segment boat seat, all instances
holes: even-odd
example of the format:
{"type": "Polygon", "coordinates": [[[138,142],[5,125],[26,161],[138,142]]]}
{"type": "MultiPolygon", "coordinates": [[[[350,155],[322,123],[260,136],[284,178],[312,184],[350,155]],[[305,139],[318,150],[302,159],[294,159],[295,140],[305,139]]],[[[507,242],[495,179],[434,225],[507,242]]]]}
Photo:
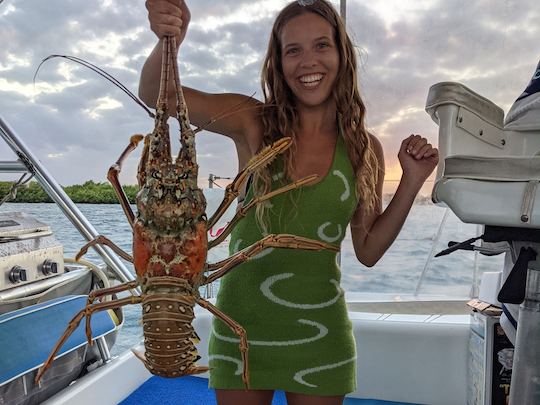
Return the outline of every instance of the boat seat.
{"type": "Polygon", "coordinates": [[[504,114],[502,109],[493,103],[460,83],[442,82],[430,87],[425,110],[439,126],[439,149],[442,163],[438,166],[432,197],[434,203],[448,206],[463,222],[497,226],[540,228],[540,141],[540,110],[537,102],[520,106],[520,115],[527,111],[527,127],[516,126],[516,120],[504,123],[504,114]],[[530,118],[538,108],[536,124],[530,118]]]}
{"type": "MultiPolygon", "coordinates": [[[[86,306],[88,296],[84,295],[66,296],[0,315],[0,340],[3,351],[0,357],[0,387],[7,383],[40,367],[50,354],[57,341],[64,332],[72,318],[86,306]]],[[[104,311],[94,313],[91,318],[91,326],[94,340],[107,334],[117,329],[115,323],[108,312],[104,311]]],[[[84,320],[67,340],[57,355],[57,359],[87,344],[84,320]]]]}
{"type": "Polygon", "coordinates": [[[499,128],[503,128],[504,111],[499,107],[489,100],[478,94],[472,91],[462,84],[454,82],[441,82],[432,86],[428,93],[428,98],[426,104],[426,110],[432,117],[436,112],[437,108],[443,105],[450,104],[464,107],[493,125],[499,128]]]}

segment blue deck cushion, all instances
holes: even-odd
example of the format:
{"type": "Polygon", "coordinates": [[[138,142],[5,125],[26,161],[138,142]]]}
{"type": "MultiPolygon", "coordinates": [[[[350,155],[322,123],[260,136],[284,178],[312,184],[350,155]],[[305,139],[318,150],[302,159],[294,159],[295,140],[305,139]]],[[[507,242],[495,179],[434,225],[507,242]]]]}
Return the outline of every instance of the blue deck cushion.
{"type": "MultiPolygon", "coordinates": [[[[37,368],[42,365],[49,355],[57,341],[66,329],[70,320],[86,305],[87,299],[86,295],[62,297],[14,311],[0,316],[0,386],[29,371],[37,368]]],[[[114,330],[116,326],[106,310],[92,314],[91,325],[94,340],[114,330]]],[[[56,358],[86,344],[85,317],[82,322],[65,343],[56,358]]]]}
{"type": "MultiPolygon", "coordinates": [[[[216,405],[216,402],[214,390],[208,388],[208,379],[199,377],[188,376],[172,379],[164,378],[153,376],[145,382],[127,398],[122,401],[119,405],[174,405],[178,404],[187,405],[216,405]]],[[[345,398],[343,405],[416,405],[406,403],[376,400],[351,398],[345,398]]],[[[276,391],[271,405],[285,405],[287,404],[285,395],[283,391],[276,391]]]]}

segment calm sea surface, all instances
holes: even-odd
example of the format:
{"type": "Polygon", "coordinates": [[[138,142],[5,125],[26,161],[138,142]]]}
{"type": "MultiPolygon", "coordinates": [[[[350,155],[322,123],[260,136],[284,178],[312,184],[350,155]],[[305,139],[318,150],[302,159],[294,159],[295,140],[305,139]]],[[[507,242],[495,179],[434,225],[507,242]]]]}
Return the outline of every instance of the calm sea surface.
{"type": "MultiPolygon", "coordinates": [[[[390,293],[397,295],[414,294],[416,290],[421,294],[436,294],[460,296],[469,296],[480,274],[484,271],[496,271],[502,268],[502,255],[494,257],[487,257],[468,251],[461,251],[439,258],[433,258],[433,255],[446,247],[449,240],[461,241],[480,234],[481,230],[476,225],[464,224],[445,208],[435,206],[430,203],[414,204],[408,218],[396,241],[382,259],[372,268],[367,268],[358,262],[355,256],[349,233],[342,246],[341,260],[342,274],[342,286],[347,293],[357,292],[390,293]]],[[[7,203],[0,207],[0,211],[23,211],[50,225],[58,240],[64,243],[65,257],[73,257],[85,242],[83,238],[54,204],[11,204],[7,203]]],[[[100,233],[107,236],[125,250],[131,253],[131,230],[119,205],[101,204],[79,204],[78,207],[100,233]]],[[[113,352],[117,354],[138,343],[142,336],[140,324],[140,306],[127,306],[125,312],[125,323],[113,352]]],[[[209,251],[209,263],[227,257],[227,241],[223,245],[209,251]]],[[[208,190],[209,214],[220,200],[219,190],[208,190]]],[[[98,255],[91,251],[85,258],[97,262],[101,261],[98,255]]],[[[225,214],[228,218],[232,217],[234,206],[225,214]]],[[[126,262],[127,267],[133,271],[132,265],[126,262]]],[[[216,225],[215,230],[222,226],[225,222],[216,225]]],[[[215,295],[217,285],[212,287],[215,295]]]]}

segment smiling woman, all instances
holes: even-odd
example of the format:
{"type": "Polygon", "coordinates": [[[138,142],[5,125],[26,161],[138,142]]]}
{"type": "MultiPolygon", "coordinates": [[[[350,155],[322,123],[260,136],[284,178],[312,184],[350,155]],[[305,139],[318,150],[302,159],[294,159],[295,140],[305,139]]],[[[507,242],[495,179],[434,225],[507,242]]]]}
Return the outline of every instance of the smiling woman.
{"type": "MultiPolygon", "coordinates": [[[[289,138],[292,146],[273,161],[253,173],[250,183],[240,192],[246,212],[231,234],[230,253],[244,257],[242,250],[269,236],[283,233],[340,245],[350,222],[353,245],[359,262],[373,267],[395,239],[420,188],[437,163],[437,151],[421,135],[410,136],[401,143],[399,158],[404,174],[397,192],[386,210],[382,211],[382,188],[384,173],[383,153],[379,140],[367,131],[365,124],[366,109],[358,87],[356,55],[342,20],[329,1],[317,0],[309,4],[292,2],[281,11],[274,22],[262,71],[263,102],[238,94],[214,94],[183,88],[191,119],[196,126],[211,122],[207,129],[234,140],[241,169],[249,166],[255,154],[275,143],[289,138]],[[257,204],[255,211],[246,208],[273,194],[270,204],[257,204]],[[276,192],[289,183],[293,189],[287,197],[276,192]]],[[[345,394],[355,390],[355,346],[343,292],[339,284],[341,276],[335,252],[277,249],[273,247],[248,260],[222,278],[216,305],[244,327],[249,337],[250,391],[242,390],[244,382],[235,371],[239,357],[235,339],[222,323],[215,321],[209,345],[210,386],[215,388],[219,404],[248,403],[270,404],[274,389],[284,390],[290,404],[340,404],[345,394]],[[313,384],[303,378],[314,372],[313,384]],[[244,286],[242,297],[237,294],[238,286],[244,286]]],[[[191,15],[184,0],[147,0],[150,26],[161,42],[168,35],[184,41],[191,15]]],[[[158,43],[144,65],[139,90],[142,99],[150,105],[155,104],[162,54],[158,43]]],[[[176,90],[171,86],[168,93],[172,103],[176,98],[176,90]]]]}

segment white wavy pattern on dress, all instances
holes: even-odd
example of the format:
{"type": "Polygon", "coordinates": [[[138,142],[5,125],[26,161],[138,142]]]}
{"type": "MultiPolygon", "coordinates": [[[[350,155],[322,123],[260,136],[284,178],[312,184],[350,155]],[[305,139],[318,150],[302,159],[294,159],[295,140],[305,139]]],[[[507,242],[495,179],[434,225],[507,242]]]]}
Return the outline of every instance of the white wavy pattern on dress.
{"type": "Polygon", "coordinates": [[[237,239],[234,245],[233,244],[232,254],[235,254],[239,252],[241,243],[242,243],[242,239],[237,239]]]}
{"type": "Polygon", "coordinates": [[[250,260],[254,260],[259,259],[273,252],[275,248],[267,248],[265,249],[251,258],[250,259],[250,260]]]}
{"type": "Polygon", "coordinates": [[[273,181],[277,181],[283,178],[284,174],[284,172],[279,172],[277,173],[273,175],[272,174],[272,179],[273,181]]]}
{"type": "MultiPolygon", "coordinates": [[[[301,324],[308,325],[314,327],[318,329],[318,333],[314,336],[306,338],[293,340],[279,341],[274,341],[254,340],[248,339],[248,343],[251,345],[260,346],[289,346],[300,345],[313,342],[321,339],[325,337],[328,333],[328,328],[322,324],[314,321],[303,319],[298,319],[297,322],[301,324]]],[[[214,327],[212,327],[212,333],[217,339],[231,343],[240,344],[240,339],[238,338],[228,337],[220,334],[215,331],[214,327]]]]}
{"type": "Polygon", "coordinates": [[[350,196],[350,188],[349,183],[345,175],[339,170],[334,170],[332,174],[336,176],[339,178],[343,181],[345,188],[345,189],[341,196],[340,195],[340,200],[343,202],[347,200],[350,196]]]}
{"type": "Polygon", "coordinates": [[[264,296],[274,303],[291,308],[301,309],[305,310],[310,309],[318,309],[330,306],[337,302],[344,293],[343,289],[340,287],[339,282],[331,278],[328,282],[335,286],[337,292],[336,296],[329,300],[324,302],[313,304],[305,304],[288,301],[278,297],[271,291],[271,287],[277,282],[283,280],[288,279],[294,276],[294,273],[282,273],[269,277],[260,284],[260,289],[264,296]]]}
{"type": "Polygon", "coordinates": [[[318,385],[312,384],[304,380],[304,376],[322,371],[334,369],[342,366],[356,360],[356,356],[349,359],[335,363],[328,364],[316,367],[306,369],[298,371],[294,376],[293,379],[297,382],[304,385],[314,388],[318,387],[318,385]]]}
{"type": "Polygon", "coordinates": [[[209,358],[209,362],[215,360],[221,360],[229,362],[236,364],[237,368],[234,374],[238,375],[242,374],[243,366],[242,360],[229,356],[222,355],[218,354],[214,354],[216,355],[210,355],[209,358]]]}
{"type": "Polygon", "coordinates": [[[337,224],[337,229],[338,231],[336,235],[332,236],[330,236],[325,233],[325,229],[333,224],[330,222],[324,222],[318,229],[317,234],[320,239],[326,242],[331,243],[336,241],[339,240],[342,234],[343,230],[341,224],[337,224]]]}

